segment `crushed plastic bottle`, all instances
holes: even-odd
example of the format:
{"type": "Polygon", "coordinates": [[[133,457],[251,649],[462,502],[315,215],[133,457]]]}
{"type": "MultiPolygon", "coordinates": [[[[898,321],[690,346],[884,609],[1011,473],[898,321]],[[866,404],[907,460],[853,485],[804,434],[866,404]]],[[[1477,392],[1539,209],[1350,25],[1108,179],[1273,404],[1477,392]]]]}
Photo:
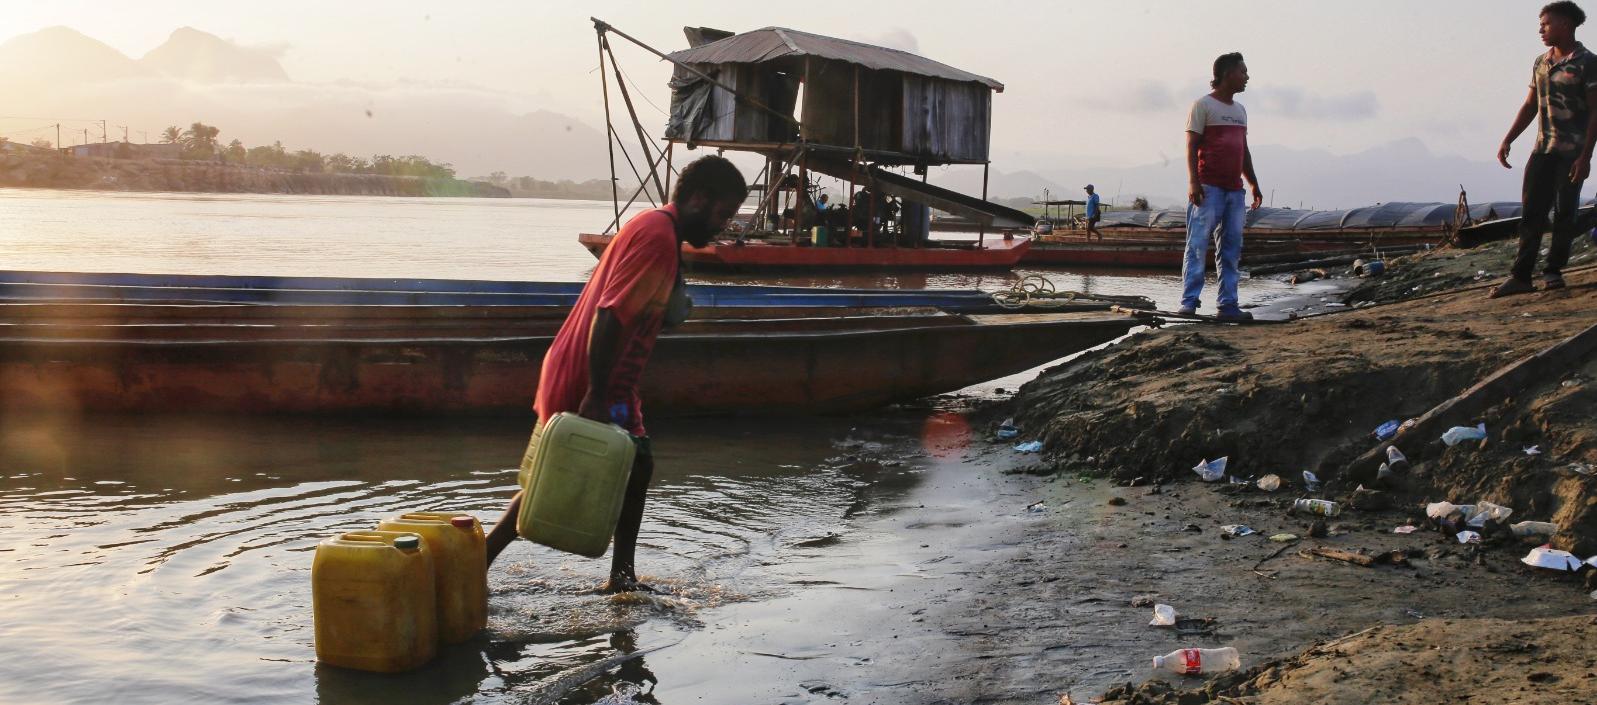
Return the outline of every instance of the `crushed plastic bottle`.
{"type": "Polygon", "coordinates": [[[1483,422],[1474,427],[1460,426],[1452,427],[1441,436],[1441,440],[1450,447],[1464,441],[1475,440],[1482,440],[1487,437],[1486,428],[1483,422]]]}
{"type": "Polygon", "coordinates": [[[1221,529],[1224,536],[1232,538],[1239,538],[1259,533],[1247,525],[1237,524],[1223,525],[1221,529]]]}
{"type": "Polygon", "coordinates": [[[1193,470],[1204,482],[1214,482],[1220,480],[1225,474],[1226,467],[1228,463],[1228,456],[1218,458],[1212,461],[1200,460],[1193,470]]]}
{"type": "Polygon", "coordinates": [[[1021,453],[1035,453],[1040,452],[1043,448],[1042,442],[1034,440],[1014,446],[1014,450],[1021,453]]]}
{"type": "Polygon", "coordinates": [[[1215,649],[1180,649],[1163,656],[1156,656],[1153,660],[1154,669],[1182,675],[1193,675],[1223,672],[1241,668],[1240,656],[1234,646],[1215,649]]]}
{"type": "Polygon", "coordinates": [[[1387,447],[1386,452],[1388,460],[1387,462],[1393,471],[1398,470],[1409,465],[1409,462],[1405,454],[1394,445],[1387,447]]]}
{"type": "Polygon", "coordinates": [[[1378,469],[1376,478],[1377,482],[1383,484],[1388,482],[1396,475],[1388,463],[1382,462],[1378,469]]]}
{"type": "Polygon", "coordinates": [[[1176,611],[1172,606],[1163,604],[1156,604],[1154,607],[1154,616],[1148,625],[1152,626],[1174,626],[1176,622],[1176,611]]]}
{"type": "Polygon", "coordinates": [[[1522,521],[1512,525],[1510,529],[1515,536],[1525,537],[1536,536],[1551,536],[1557,532],[1557,525],[1551,522],[1529,521],[1522,521]]]}
{"type": "Polygon", "coordinates": [[[1513,509],[1508,507],[1483,501],[1475,505],[1475,510],[1469,517],[1467,521],[1468,525],[1476,527],[1483,527],[1488,519],[1501,524],[1513,513],[1513,509]]]}
{"type": "Polygon", "coordinates": [[[1341,513],[1341,506],[1336,502],[1328,500],[1303,498],[1294,501],[1292,508],[1293,512],[1329,517],[1335,517],[1341,513]]]}
{"type": "Polygon", "coordinates": [[[1321,488],[1321,481],[1313,472],[1305,470],[1302,474],[1304,481],[1306,490],[1310,492],[1318,492],[1321,488]]]}

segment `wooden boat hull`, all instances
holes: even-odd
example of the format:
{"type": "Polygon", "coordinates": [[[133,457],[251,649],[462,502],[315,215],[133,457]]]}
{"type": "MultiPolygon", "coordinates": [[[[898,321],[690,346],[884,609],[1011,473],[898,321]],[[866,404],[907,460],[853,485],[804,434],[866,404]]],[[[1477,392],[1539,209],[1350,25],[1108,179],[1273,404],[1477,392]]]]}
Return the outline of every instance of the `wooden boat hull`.
{"type": "MultiPolygon", "coordinates": [[[[412,307],[433,306],[456,310],[467,307],[570,306],[580,294],[583,282],[534,282],[465,280],[244,276],[0,271],[0,301],[71,301],[117,303],[165,303],[412,307]]],[[[876,307],[929,306],[952,311],[985,311],[993,308],[991,295],[977,290],[942,289],[900,290],[846,288],[828,289],[782,286],[688,284],[688,291],[698,309],[714,307],[876,307]]]]}
{"type": "MultiPolygon", "coordinates": [[[[1105,238],[1088,240],[1082,235],[1057,236],[1037,239],[1022,258],[1021,265],[1124,267],[1160,269],[1181,269],[1185,254],[1185,235],[1176,233],[1165,235],[1140,234],[1134,237],[1107,233],[1105,238]]],[[[1244,235],[1244,265],[1251,256],[1274,256],[1297,253],[1309,256],[1321,252],[1345,251],[1363,246],[1397,247],[1440,243],[1443,234],[1390,234],[1374,238],[1362,232],[1355,237],[1280,238],[1250,231],[1244,235]]],[[[1206,261],[1213,261],[1214,251],[1212,247],[1206,255],[1206,261]]]]}
{"type": "MultiPolygon", "coordinates": [[[[1016,237],[1008,240],[993,234],[979,248],[975,242],[923,247],[815,247],[753,241],[740,245],[730,241],[717,241],[701,248],[683,244],[683,260],[690,268],[737,271],[884,269],[941,271],[991,269],[1009,269],[1020,263],[1032,244],[1030,237],[1016,237]]],[[[581,234],[578,241],[597,258],[602,255],[614,235],[581,234]]]]}
{"type": "MultiPolygon", "coordinates": [[[[108,332],[47,335],[37,328],[0,333],[0,411],[10,413],[163,412],[451,415],[529,415],[541,363],[553,335],[488,336],[472,330],[443,330],[427,336],[389,337],[388,330],[350,336],[348,330],[284,337],[221,330],[195,337],[166,335],[159,328],[112,328],[108,332]]],[[[1131,317],[1097,313],[947,315],[921,321],[908,316],[894,324],[834,326],[813,322],[739,321],[661,337],[644,379],[642,392],[650,415],[829,413],[855,411],[944,392],[1018,372],[1117,338],[1142,321],[1131,317]]]]}

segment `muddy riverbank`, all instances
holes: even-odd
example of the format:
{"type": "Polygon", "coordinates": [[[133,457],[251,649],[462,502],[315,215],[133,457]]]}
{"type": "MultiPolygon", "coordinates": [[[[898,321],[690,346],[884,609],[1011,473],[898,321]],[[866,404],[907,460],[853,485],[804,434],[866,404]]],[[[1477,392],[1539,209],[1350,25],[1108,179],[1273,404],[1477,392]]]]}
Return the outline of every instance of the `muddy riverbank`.
{"type": "Polygon", "coordinates": [[[1494,683],[1489,702],[1573,702],[1565,692],[1597,697],[1588,654],[1561,641],[1593,612],[1584,576],[1531,570],[1518,560],[1542,539],[1521,539],[1487,525],[1483,544],[1461,545],[1451,533],[1425,529],[1424,503],[1492,501],[1515,509],[1511,520],[1553,521],[1560,529],[1551,542],[1584,558],[1597,551],[1597,416],[1597,355],[1542,371],[1468,420],[1487,424],[1487,440],[1447,447],[1434,437],[1400,437],[1395,441],[1413,462],[1372,494],[1354,490],[1373,479],[1341,472],[1377,443],[1371,432],[1385,421],[1416,418],[1504,367],[1581,333],[1597,321],[1597,277],[1589,244],[1581,243],[1565,290],[1489,301],[1484,288],[1504,273],[1513,247],[1503,242],[1472,252],[1444,250],[1394,262],[1392,276],[1370,282],[1347,298],[1360,308],[1281,325],[1169,327],[1087,355],[1045,372],[1008,402],[976,414],[980,428],[1012,416],[1026,438],[1044,441],[1043,454],[1020,460],[1003,445],[992,452],[1038,480],[1049,504],[1096,507],[1087,523],[1077,511],[1027,534],[1024,562],[1001,561],[987,579],[997,592],[962,608],[982,614],[992,658],[971,669],[969,697],[991,702],[1046,702],[1049,692],[1138,703],[1265,702],[1433,702],[1436,686],[1494,683]],[[1219,683],[1135,686],[1150,676],[1149,657],[1182,647],[1237,646],[1247,672],[1219,683]],[[1185,636],[1146,626],[1151,610],[1129,604],[1149,593],[1186,615],[1215,618],[1213,632],[1185,636]],[[1329,536],[1309,539],[1311,522],[1285,513],[1293,500],[1308,495],[1362,506],[1330,520],[1329,536]],[[1190,469],[1199,461],[1223,456],[1238,479],[1278,474],[1285,487],[1271,494],[1247,485],[1203,484],[1190,469]],[[1433,642],[1448,643],[1449,666],[1391,655],[1404,649],[1426,650],[1433,642]],[[1367,567],[1321,557],[1319,548],[1401,559],[1367,567]],[[1350,645],[1303,652],[1306,646],[1381,625],[1350,645]],[[1260,534],[1223,541],[1220,526],[1246,523],[1260,534]],[[1318,493],[1304,489],[1304,469],[1327,481],[1318,493]],[[1285,545],[1264,538],[1280,532],[1303,537],[1285,545]],[[1510,635],[1480,641],[1505,629],[1491,619],[1513,622],[1510,635]],[[1422,530],[1402,536],[1392,529],[1411,522],[1422,530]],[[1380,669],[1363,675],[1348,669],[1356,662],[1380,669]],[[1338,663],[1345,651],[1365,660],[1338,663]]]}

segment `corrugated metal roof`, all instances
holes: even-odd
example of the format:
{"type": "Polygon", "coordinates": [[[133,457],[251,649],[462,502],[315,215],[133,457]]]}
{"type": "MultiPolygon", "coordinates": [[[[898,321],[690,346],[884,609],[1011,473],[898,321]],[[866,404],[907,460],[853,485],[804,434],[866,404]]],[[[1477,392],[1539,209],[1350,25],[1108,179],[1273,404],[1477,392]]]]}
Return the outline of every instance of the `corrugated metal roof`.
{"type": "Polygon", "coordinates": [[[760,63],[788,57],[810,56],[853,63],[874,70],[888,70],[954,81],[980,83],[998,92],[1003,92],[1003,84],[993,79],[961,70],[908,52],[779,27],[766,27],[670,54],[671,59],[687,63],[760,63]]]}

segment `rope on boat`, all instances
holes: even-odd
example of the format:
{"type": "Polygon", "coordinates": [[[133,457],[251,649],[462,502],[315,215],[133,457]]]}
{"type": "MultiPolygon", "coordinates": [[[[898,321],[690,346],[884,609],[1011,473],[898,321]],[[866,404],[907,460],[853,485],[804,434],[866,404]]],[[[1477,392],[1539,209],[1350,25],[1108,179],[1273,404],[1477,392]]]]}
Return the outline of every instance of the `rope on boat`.
{"type": "Polygon", "coordinates": [[[1027,275],[1008,290],[995,292],[991,296],[996,306],[1011,310],[1036,309],[1054,309],[1072,307],[1079,309],[1107,309],[1116,305],[1138,309],[1152,309],[1156,306],[1152,300],[1141,296],[1096,295],[1073,291],[1058,291],[1052,281],[1039,275],[1027,275]]]}

